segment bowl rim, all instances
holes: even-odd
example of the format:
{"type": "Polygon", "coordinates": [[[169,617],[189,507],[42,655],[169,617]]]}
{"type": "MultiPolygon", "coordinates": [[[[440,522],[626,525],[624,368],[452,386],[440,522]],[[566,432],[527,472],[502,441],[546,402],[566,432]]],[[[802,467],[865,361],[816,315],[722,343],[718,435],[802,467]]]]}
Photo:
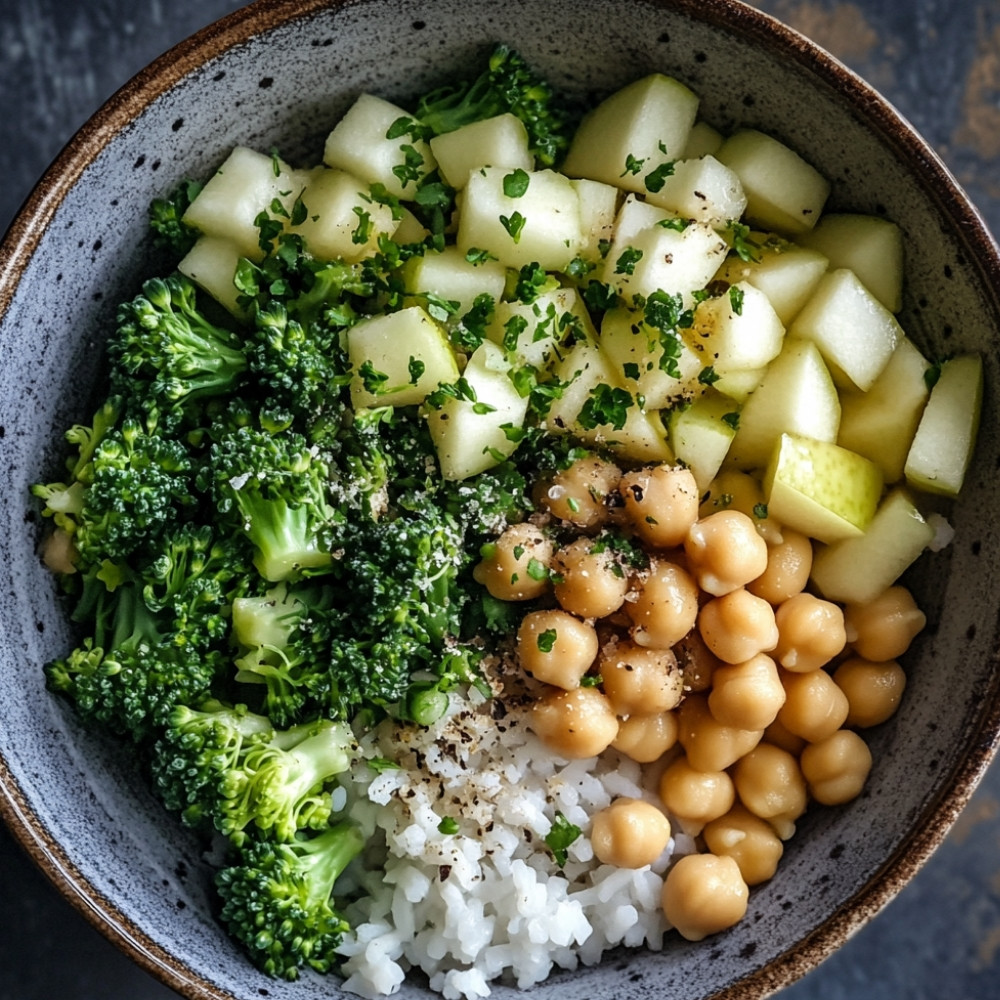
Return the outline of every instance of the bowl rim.
{"type": "MultiPolygon", "coordinates": [[[[96,156],[150,104],[211,59],[274,28],[307,19],[319,11],[356,6],[379,0],[255,0],[202,28],[162,54],[118,89],[76,132],[52,162],[16,214],[0,244],[0,321],[12,302],[22,275],[61,203],[96,156]]],[[[1000,249],[981,216],[946,165],[897,108],[839,59],[788,25],[741,0],[639,0],[647,6],[684,13],[711,26],[781,49],[784,56],[831,88],[844,92],[864,121],[899,157],[919,166],[921,186],[971,251],[969,265],[979,272],[983,288],[991,291],[996,314],[1000,313],[1000,249]]],[[[982,698],[982,710],[967,734],[967,749],[916,818],[912,830],[875,874],[807,937],[754,972],[716,994],[715,1000],[762,1000],[789,985],[825,960],[892,900],[938,849],[976,788],[1000,747],[1000,669],[994,669],[982,698]]],[[[36,815],[0,751],[0,816],[19,844],[61,894],[98,931],[159,981],[191,999],[236,1000],[149,938],[112,901],[98,894],[36,815]]],[[[993,654],[993,665],[1000,668],[1000,653],[993,654]]]]}

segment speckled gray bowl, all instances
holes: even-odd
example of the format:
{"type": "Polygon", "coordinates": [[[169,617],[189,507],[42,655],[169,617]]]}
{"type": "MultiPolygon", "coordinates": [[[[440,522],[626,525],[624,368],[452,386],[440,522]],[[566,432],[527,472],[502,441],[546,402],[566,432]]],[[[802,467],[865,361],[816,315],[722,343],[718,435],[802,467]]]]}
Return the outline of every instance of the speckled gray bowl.
{"type": "MultiPolygon", "coordinates": [[[[164,57],[119,93],[72,142],[37,188],[0,249],[0,479],[7,523],[0,555],[0,810],[16,835],[71,902],[146,968],[187,997],[300,1000],[341,995],[335,979],[290,985],[269,980],[251,968],[214,922],[210,875],[193,839],[160,811],[126,749],[88,734],[44,688],[41,665],[69,648],[72,634],[50,578],[35,555],[39,523],[27,487],[58,468],[60,431],[71,421],[89,416],[102,339],[118,301],[133,294],[140,277],[158,266],[145,233],[145,207],[182,177],[205,175],[234,143],[281,150],[292,161],[315,158],[321,139],[357,92],[367,89],[401,101],[473,65],[496,39],[511,42],[564,89],[583,97],[608,91],[652,69],[678,74],[703,95],[703,113],[723,130],[741,122],[773,132],[823,168],[834,184],[834,205],[888,214],[906,231],[908,281],[903,323],[929,353],[979,349],[986,358],[988,387],[981,442],[964,495],[952,513],[958,536],[949,550],[927,559],[911,581],[931,623],[908,657],[909,691],[898,717],[871,734],[876,764],[867,792],[846,809],[811,811],[772,882],[753,892],[748,918],[733,931],[696,946],[672,940],[660,954],[618,952],[597,968],[554,976],[531,995],[609,1000],[766,996],[817,964],[894,895],[940,842],[994,753],[1000,721],[997,668],[1000,535],[993,486],[999,465],[997,408],[1000,259],[981,222],[933,154],[881,99],[830,57],[760,13],[725,0],[553,0],[547,2],[472,0],[264,0],[215,25],[164,57]]],[[[414,980],[399,995],[425,997],[425,985],[414,980]]]]}

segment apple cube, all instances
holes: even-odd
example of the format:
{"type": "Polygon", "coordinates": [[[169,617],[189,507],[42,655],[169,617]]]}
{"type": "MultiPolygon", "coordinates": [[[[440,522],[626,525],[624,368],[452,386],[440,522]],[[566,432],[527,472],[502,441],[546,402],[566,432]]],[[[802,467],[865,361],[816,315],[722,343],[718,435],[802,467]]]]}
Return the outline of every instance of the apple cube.
{"type": "Polygon", "coordinates": [[[792,236],[806,232],[816,225],[830,191],[830,184],[817,170],[791,149],[773,137],[752,129],[741,129],[728,138],[716,153],[717,158],[738,175],[747,198],[746,217],[756,225],[792,236]]]}
{"type": "Polygon", "coordinates": [[[444,301],[457,304],[457,317],[467,314],[478,294],[487,294],[498,301],[504,293],[507,270],[498,262],[489,260],[472,264],[456,246],[448,245],[441,252],[428,249],[422,254],[411,257],[404,266],[401,273],[405,291],[411,296],[432,295],[444,301]]]}
{"type": "Polygon", "coordinates": [[[463,254],[474,248],[487,250],[506,266],[516,268],[535,262],[548,271],[562,271],[577,254],[583,242],[578,195],[570,180],[561,174],[550,170],[527,173],[527,184],[522,193],[514,197],[505,193],[504,180],[513,172],[503,167],[484,167],[470,176],[460,210],[457,243],[463,254]]]}
{"type": "Polygon", "coordinates": [[[534,158],[530,151],[527,131],[523,123],[514,114],[507,113],[465,125],[453,131],[436,136],[430,140],[430,147],[444,181],[458,191],[465,187],[472,172],[485,165],[510,170],[518,168],[528,171],[534,170],[534,158]]]}
{"type": "Polygon", "coordinates": [[[729,220],[740,219],[746,208],[747,200],[737,175],[713,156],[707,155],[700,158],[681,160],[674,164],[673,173],[665,179],[661,189],[646,193],[646,201],[663,207],[686,219],[699,221],[718,229],[724,228],[729,220]]]}
{"type": "Polygon", "coordinates": [[[828,267],[827,258],[817,251],[802,247],[775,235],[751,231],[750,240],[757,246],[753,251],[754,259],[745,261],[732,253],[716,276],[732,284],[743,282],[751,284],[766,295],[782,323],[787,327],[811,296],[828,267]]]}
{"type": "Polygon", "coordinates": [[[765,473],[763,483],[768,509],[781,523],[825,543],[862,535],[872,521],[882,493],[883,481],[878,467],[867,459],[831,443],[791,434],[783,434],[765,473]]]}
{"type": "Polygon", "coordinates": [[[870,389],[888,362],[897,345],[905,334],[891,312],[883,306],[850,270],[838,269],[826,273],[821,279],[813,295],[795,318],[789,330],[790,335],[815,342],[827,362],[836,383],[847,388],[854,387],[866,391],[870,389]]]}
{"type": "Polygon", "coordinates": [[[507,433],[507,429],[523,427],[528,399],[521,397],[508,375],[509,366],[499,346],[485,340],[471,355],[463,375],[474,399],[449,397],[439,409],[427,408],[428,429],[434,444],[443,478],[452,481],[462,480],[491,468],[514,452],[517,446],[516,436],[507,433]]]}
{"type": "Polygon", "coordinates": [[[589,314],[577,291],[572,288],[557,288],[541,294],[530,305],[519,301],[497,303],[493,319],[487,329],[487,336],[496,344],[503,347],[508,361],[516,365],[525,365],[542,370],[550,368],[561,355],[561,348],[571,333],[580,334],[592,341],[597,338],[589,314]]]}
{"type": "Polygon", "coordinates": [[[904,472],[908,484],[923,491],[953,497],[959,493],[972,458],[981,414],[983,391],[983,367],[980,355],[959,355],[944,362],[938,379],[932,389],[905,462],[904,472]]]}
{"type": "Polygon", "coordinates": [[[394,235],[397,226],[391,207],[373,201],[364,182],[340,170],[323,168],[311,172],[301,196],[306,215],[304,220],[291,228],[305,240],[308,251],[317,258],[330,260],[341,258],[349,262],[358,261],[378,248],[379,237],[394,235]]]}
{"type": "Polygon", "coordinates": [[[362,94],[329,134],[325,143],[323,160],[328,166],[341,169],[369,184],[381,183],[391,195],[406,200],[413,200],[420,181],[435,170],[437,165],[428,143],[406,134],[390,139],[387,134],[399,119],[412,118],[405,110],[392,103],[370,94],[362,94]]]}
{"type": "Polygon", "coordinates": [[[784,336],[784,327],[764,293],[747,283],[733,284],[726,293],[704,300],[695,310],[693,326],[684,332],[685,339],[694,352],[701,357],[704,366],[711,366],[718,373],[764,368],[780,353],[784,336]]]}
{"type": "Polygon", "coordinates": [[[619,190],[611,185],[587,179],[573,179],[571,182],[578,195],[582,237],[579,254],[584,260],[596,265],[603,261],[601,250],[602,246],[610,245],[613,239],[618,207],[619,190]]]}
{"type": "Polygon", "coordinates": [[[693,159],[703,156],[710,155],[714,156],[725,141],[723,135],[716,129],[704,121],[696,121],[689,132],[688,139],[681,157],[683,159],[693,159]]]}
{"type": "Polygon", "coordinates": [[[646,193],[645,178],[659,167],[682,156],[697,113],[699,99],[688,87],[673,78],[660,74],[653,74],[636,81],[611,95],[585,117],[576,131],[563,165],[564,172],[570,177],[585,177],[639,193],[646,193]]]}
{"type": "Polygon", "coordinates": [[[891,221],[877,216],[861,214],[830,214],[823,216],[812,231],[799,237],[802,245],[816,250],[828,258],[832,269],[846,268],[854,272],[861,281],[882,304],[893,313],[898,313],[902,305],[903,267],[903,239],[900,227],[891,221]]]}
{"type": "Polygon", "coordinates": [[[676,459],[682,462],[691,470],[700,491],[706,490],[717,474],[727,454],[736,432],[736,416],[739,409],[732,400],[715,392],[708,392],[685,406],[679,406],[670,412],[667,422],[671,447],[676,459]]]}
{"type": "Polygon", "coordinates": [[[374,406],[403,406],[419,404],[438,384],[455,382],[459,375],[456,360],[444,329],[420,306],[412,306],[395,312],[362,320],[347,331],[348,356],[354,373],[350,386],[351,401],[355,409],[374,406]]]}
{"type": "Polygon", "coordinates": [[[669,406],[679,398],[690,393],[697,385],[697,378],[704,365],[703,359],[681,338],[672,338],[679,356],[674,359],[678,374],[672,374],[663,367],[664,346],[659,332],[643,322],[641,315],[624,308],[608,310],[602,320],[599,347],[614,368],[614,381],[643,398],[647,409],[661,409],[669,406]]]}
{"type": "Polygon", "coordinates": [[[231,314],[240,319],[246,319],[246,311],[239,305],[238,298],[240,293],[235,284],[234,279],[241,255],[236,245],[224,237],[210,236],[201,236],[177,265],[177,269],[224,306],[231,314]]]}
{"type": "Polygon", "coordinates": [[[739,403],[744,403],[761,384],[767,371],[767,366],[761,368],[737,370],[719,374],[717,380],[713,383],[713,387],[722,394],[739,403]]]}
{"type": "Polygon", "coordinates": [[[235,245],[240,255],[255,261],[263,260],[266,251],[260,246],[260,232],[256,220],[262,212],[270,213],[273,202],[280,203],[284,212],[290,215],[294,203],[303,186],[303,179],[281,161],[243,146],[237,146],[192,201],[183,216],[183,221],[204,234],[223,238],[235,245]]]}
{"type": "Polygon", "coordinates": [[[763,468],[769,460],[781,435],[790,433],[832,443],[836,441],[841,411],[839,397],[829,372],[817,348],[810,342],[786,338],[781,352],[768,368],[760,385],[748,398],[742,408],[738,431],[730,452],[729,461],[738,468],[747,469],[763,468]]]}
{"type": "Polygon", "coordinates": [[[905,461],[929,394],[925,376],[928,369],[928,362],[908,338],[904,337],[899,343],[885,368],[867,393],[846,391],[841,393],[841,418],[837,443],[870,459],[880,466],[886,483],[893,483],[902,478],[905,461]]]}
{"type": "Polygon", "coordinates": [[[614,287],[623,298],[638,296],[648,297],[658,290],[680,295],[686,308],[694,303],[692,292],[703,289],[715,275],[728,253],[728,245],[710,225],[692,222],[677,228],[657,224],[636,234],[619,254],[615,255],[620,242],[618,237],[605,262],[603,277],[604,282],[614,287]]]}
{"type": "Polygon", "coordinates": [[[935,530],[924,518],[906,489],[897,487],[885,497],[864,534],[859,537],[845,539],[817,550],[812,564],[811,579],[822,595],[829,600],[863,604],[868,603],[897,581],[901,575],[921,554],[934,538],[935,530]]]}

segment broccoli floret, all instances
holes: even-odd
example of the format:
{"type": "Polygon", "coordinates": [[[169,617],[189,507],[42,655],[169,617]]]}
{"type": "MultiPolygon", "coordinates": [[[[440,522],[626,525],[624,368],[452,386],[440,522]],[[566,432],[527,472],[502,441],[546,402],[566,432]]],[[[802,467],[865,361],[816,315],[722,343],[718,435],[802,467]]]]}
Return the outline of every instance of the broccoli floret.
{"type": "Polygon", "coordinates": [[[275,582],[328,572],[333,560],[329,538],[330,526],[341,515],[328,503],[328,466],[302,435],[292,432],[273,434],[250,427],[242,427],[212,444],[206,467],[200,473],[198,485],[213,494],[219,512],[232,515],[255,549],[254,564],[265,580],[275,582]]]}
{"type": "Polygon", "coordinates": [[[238,863],[219,872],[215,882],[222,901],[221,918],[233,936],[243,945],[256,965],[269,975],[295,981],[305,965],[324,974],[338,962],[335,950],[349,927],[336,908],[333,893],[338,877],[364,846],[364,838],[354,825],[343,821],[311,839],[297,839],[290,843],[250,840],[240,848],[238,863]]]}
{"type": "Polygon", "coordinates": [[[168,410],[184,402],[226,393],[233,387],[247,366],[240,339],[236,334],[209,321],[198,308],[196,287],[186,277],[176,274],[167,278],[152,278],[143,284],[141,294],[119,308],[116,331],[109,340],[108,350],[112,365],[111,380],[113,389],[144,410],[152,408],[168,410]]]}
{"type": "Polygon", "coordinates": [[[219,652],[205,645],[205,637],[174,631],[172,621],[155,615],[145,604],[134,582],[118,586],[98,614],[94,633],[66,658],[54,661],[45,667],[49,688],[70,698],[83,718],[141,743],[166,723],[172,709],[179,704],[196,704],[208,698],[214,680],[223,672],[225,660],[219,652]]]}
{"type": "Polygon", "coordinates": [[[300,830],[326,827],[332,811],[329,782],[349,767],[354,754],[354,737],[344,724],[323,720],[282,731],[275,730],[270,719],[248,711],[242,706],[230,707],[212,700],[197,710],[178,705],[171,713],[166,731],[153,750],[153,775],[167,807],[180,810],[189,826],[211,822],[220,832],[240,844],[245,838],[245,830],[252,825],[280,840],[292,840],[300,830]]]}
{"type": "Polygon", "coordinates": [[[416,113],[418,119],[436,135],[453,131],[464,125],[508,112],[513,114],[523,122],[528,132],[531,150],[540,166],[551,167],[557,163],[568,148],[570,137],[570,115],[558,106],[552,87],[531,69],[520,55],[505,45],[497,45],[490,58],[487,69],[476,79],[439,88],[423,96],[418,103],[416,113]]]}
{"type": "Polygon", "coordinates": [[[198,237],[197,230],[183,222],[183,216],[194,199],[203,187],[201,183],[186,179],[167,197],[154,199],[150,205],[149,222],[154,235],[154,243],[169,250],[178,259],[188,252],[198,237]]]}

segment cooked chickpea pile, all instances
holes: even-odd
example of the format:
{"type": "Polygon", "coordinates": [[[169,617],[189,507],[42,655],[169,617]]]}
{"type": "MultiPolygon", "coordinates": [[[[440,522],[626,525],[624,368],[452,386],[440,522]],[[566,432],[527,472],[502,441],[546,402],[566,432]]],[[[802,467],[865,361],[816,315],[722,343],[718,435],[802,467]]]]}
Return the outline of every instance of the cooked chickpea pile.
{"type": "Polygon", "coordinates": [[[593,758],[611,747],[645,766],[650,801],[620,798],[593,817],[590,838],[601,863],[636,868],[655,863],[672,839],[671,821],[698,842],[699,850],[670,865],[661,891],[664,914],[682,936],[695,941],[737,923],[746,912],[749,888],[773,877],[786,842],[810,801],[832,806],[859,796],[873,763],[869,749],[857,731],[886,721],[899,705],[907,679],[898,661],[926,621],[907,589],[895,585],[868,605],[842,607],[808,592],[813,542],[762,516],[757,485],[749,476],[730,472],[703,503],[689,470],[663,465],[623,473],[612,463],[588,455],[539,486],[537,515],[509,528],[484,551],[475,576],[498,600],[536,602],[521,622],[516,638],[517,659],[537,695],[530,707],[530,726],[555,755],[570,759],[593,758]]]}

